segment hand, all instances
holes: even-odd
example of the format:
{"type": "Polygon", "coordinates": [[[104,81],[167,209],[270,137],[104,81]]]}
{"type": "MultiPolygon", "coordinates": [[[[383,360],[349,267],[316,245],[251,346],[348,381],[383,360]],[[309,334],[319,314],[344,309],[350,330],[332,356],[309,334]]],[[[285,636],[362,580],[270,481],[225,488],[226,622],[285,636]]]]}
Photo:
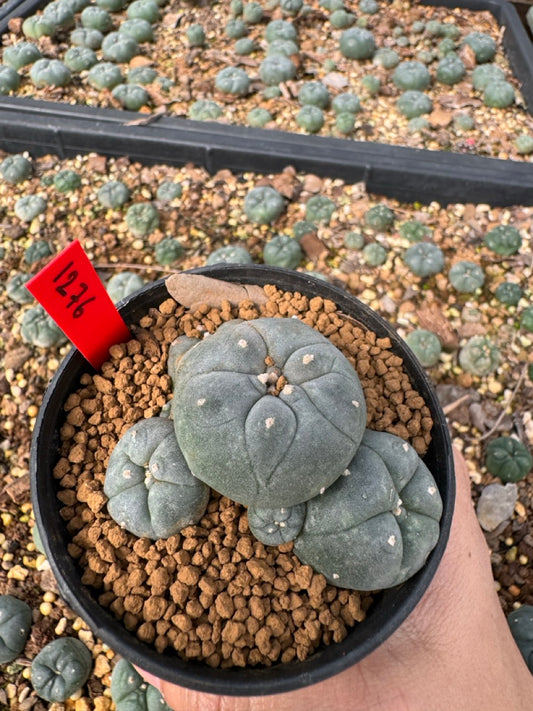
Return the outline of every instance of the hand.
{"type": "Polygon", "coordinates": [[[414,611],[393,635],[375,651],[356,665],[334,677],[318,684],[285,694],[262,697],[222,697],[193,691],[165,682],[139,670],[148,682],[160,689],[168,704],[176,711],[273,711],[283,709],[295,711],[434,711],[531,711],[533,704],[533,679],[511,635],[496,593],[490,563],[490,554],[473,509],[466,463],[460,454],[455,452],[457,491],[455,511],[448,546],[430,587],[414,611]]]}

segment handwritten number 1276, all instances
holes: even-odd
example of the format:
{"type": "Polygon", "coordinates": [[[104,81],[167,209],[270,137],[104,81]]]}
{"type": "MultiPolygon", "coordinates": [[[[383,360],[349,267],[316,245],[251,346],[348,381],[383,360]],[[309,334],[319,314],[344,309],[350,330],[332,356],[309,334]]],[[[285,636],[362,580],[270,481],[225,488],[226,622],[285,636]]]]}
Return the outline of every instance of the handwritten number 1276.
{"type": "Polygon", "coordinates": [[[58,283],[64,276],[64,280],[55,287],[56,292],[63,297],[68,297],[67,309],[75,306],[71,317],[78,318],[82,316],[84,312],[84,308],[87,304],[96,299],[95,296],[86,297],[83,301],[79,301],[85,295],[89,288],[85,282],[79,281],[79,293],[68,293],[68,288],[72,286],[78,277],[78,272],[75,268],[69,271],[75,262],[71,261],[53,278],[53,283],[58,283]]]}

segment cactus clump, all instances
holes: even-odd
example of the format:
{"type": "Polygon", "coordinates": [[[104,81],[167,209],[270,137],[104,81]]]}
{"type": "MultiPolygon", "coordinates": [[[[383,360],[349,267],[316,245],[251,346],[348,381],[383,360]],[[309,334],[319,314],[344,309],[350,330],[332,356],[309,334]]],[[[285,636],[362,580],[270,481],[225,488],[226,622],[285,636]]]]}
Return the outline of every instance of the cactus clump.
{"type": "Polygon", "coordinates": [[[18,657],[24,648],[29,632],[32,621],[32,612],[30,607],[23,601],[11,595],[0,595],[0,664],[6,664],[11,662],[18,657]]]}
{"type": "Polygon", "coordinates": [[[124,20],[118,27],[118,33],[131,38],[139,43],[152,42],[154,39],[154,35],[152,25],[147,21],[140,18],[124,20]]]}
{"type": "Polygon", "coordinates": [[[159,227],[159,213],[152,203],[148,202],[139,202],[133,204],[127,209],[126,216],[126,222],[129,229],[132,234],[137,237],[143,237],[150,234],[159,227]]]}
{"type": "Polygon", "coordinates": [[[32,165],[30,161],[22,155],[18,154],[14,154],[4,159],[0,164],[0,173],[3,179],[10,183],[15,184],[22,182],[29,178],[32,173],[32,165]]]}
{"type": "Polygon", "coordinates": [[[431,81],[431,76],[426,66],[422,63],[415,60],[401,62],[396,68],[392,76],[392,80],[396,87],[403,91],[411,90],[422,91],[428,87],[431,81]]]}
{"type": "Polygon", "coordinates": [[[138,274],[129,271],[125,271],[114,275],[110,278],[106,285],[106,289],[110,297],[115,304],[130,295],[136,292],[144,286],[145,282],[138,274]]]}
{"type": "Polygon", "coordinates": [[[477,91],[484,91],[489,84],[502,81],[505,81],[506,77],[504,71],[496,64],[487,63],[487,64],[478,65],[473,71],[471,78],[473,86],[477,91]]]}
{"type": "Polygon", "coordinates": [[[468,34],[463,40],[463,44],[468,46],[473,50],[477,64],[480,64],[493,61],[497,47],[493,38],[489,35],[478,31],[475,31],[468,34]]]}
{"type": "Polygon", "coordinates": [[[483,286],[485,278],[483,270],[478,264],[467,260],[463,260],[458,262],[452,266],[449,272],[448,277],[451,284],[459,293],[473,293],[483,286]]]}
{"type": "Polygon", "coordinates": [[[372,33],[364,28],[357,27],[353,27],[346,30],[341,34],[340,41],[340,51],[344,57],[352,59],[363,60],[372,58],[376,49],[376,45],[374,37],[372,33]]]}
{"type": "Polygon", "coordinates": [[[316,133],[320,131],[324,124],[324,114],[321,108],[315,105],[309,104],[303,106],[298,112],[296,118],[296,123],[302,128],[309,133],[316,133]]]}
{"type": "Polygon", "coordinates": [[[447,85],[452,85],[457,83],[463,79],[466,73],[466,68],[463,62],[458,55],[452,54],[448,54],[439,61],[436,70],[436,80],[447,85]]]}
{"type": "Polygon", "coordinates": [[[367,226],[375,230],[388,230],[394,225],[394,211],[385,204],[381,203],[369,208],[364,215],[364,221],[367,226]]]}
{"type": "Polygon", "coordinates": [[[494,108],[505,108],[511,105],[515,102],[515,91],[513,85],[506,81],[497,81],[488,83],[483,93],[483,101],[485,105],[494,108]]]}
{"type": "Polygon", "coordinates": [[[54,86],[61,87],[66,86],[71,80],[71,72],[64,62],[60,60],[41,58],[34,63],[30,71],[30,77],[35,86],[40,87],[54,86]]]}
{"type": "Polygon", "coordinates": [[[104,35],[99,30],[80,27],[72,31],[70,35],[70,43],[75,46],[86,47],[93,50],[96,50],[100,48],[103,40],[104,35]]]}
{"type": "Polygon", "coordinates": [[[238,245],[226,245],[215,250],[210,254],[206,261],[206,265],[221,264],[252,264],[252,257],[246,248],[238,245]]]}
{"type": "Polygon", "coordinates": [[[90,674],[93,662],[91,652],[79,639],[71,637],[62,637],[48,643],[33,660],[31,668],[31,682],[37,694],[47,701],[59,703],[66,701],[70,696],[84,685],[90,674]]]}
{"type": "Polygon", "coordinates": [[[466,371],[474,375],[483,376],[487,375],[494,371],[498,366],[500,362],[500,352],[497,346],[488,338],[484,336],[472,336],[465,344],[459,352],[459,362],[461,367],[466,371]]]}
{"type": "Polygon", "coordinates": [[[521,235],[517,228],[508,224],[503,225],[498,225],[487,233],[484,238],[484,242],[486,246],[497,254],[504,256],[510,256],[517,253],[521,247],[522,241],[521,235]]]}
{"type": "Polygon", "coordinates": [[[63,344],[66,339],[62,331],[55,323],[40,304],[39,304],[25,311],[22,318],[21,327],[21,337],[24,342],[38,347],[47,348],[57,346],[63,344]]]}
{"type": "Polygon", "coordinates": [[[296,268],[302,259],[303,254],[298,241],[287,234],[280,234],[275,236],[264,245],[263,258],[265,264],[291,269],[296,268]]]}
{"type": "Polygon", "coordinates": [[[139,85],[131,83],[122,83],[113,88],[112,93],[113,98],[119,102],[123,108],[133,111],[137,111],[149,103],[150,97],[145,88],[139,85]]]}
{"type": "Polygon", "coordinates": [[[328,89],[321,81],[309,81],[302,84],[298,94],[298,100],[301,105],[312,105],[317,106],[322,109],[326,109],[329,105],[331,97],[328,89]]]}
{"type": "Polygon", "coordinates": [[[246,195],[243,208],[246,216],[252,223],[259,224],[271,224],[277,220],[285,208],[285,201],[282,195],[271,186],[260,186],[251,189],[246,195]]]}
{"type": "Polygon", "coordinates": [[[42,57],[40,50],[35,44],[31,42],[22,41],[10,46],[6,47],[3,52],[3,63],[8,66],[16,70],[33,63],[42,57]]]}
{"type": "Polygon", "coordinates": [[[54,177],[53,182],[55,189],[62,193],[72,192],[81,186],[81,176],[73,170],[69,169],[62,169],[54,177]]]}
{"type": "Polygon", "coordinates": [[[273,118],[271,113],[266,109],[262,107],[255,107],[249,111],[247,115],[247,121],[250,126],[255,127],[261,128],[270,122],[273,118]]]}
{"type": "Polygon", "coordinates": [[[98,62],[89,70],[87,78],[88,83],[95,88],[100,90],[107,89],[112,89],[116,86],[124,82],[124,77],[120,68],[115,64],[111,62],[98,62]]]}
{"type": "Polygon", "coordinates": [[[81,12],[80,18],[81,24],[83,28],[97,30],[104,34],[105,34],[111,30],[113,26],[113,20],[110,14],[105,10],[95,5],[90,5],[81,12]]]}
{"type": "Polygon", "coordinates": [[[215,333],[183,353],[181,348],[175,366],[172,346],[169,355],[174,387],[173,412],[176,435],[186,460],[195,476],[233,500],[249,506],[276,508],[295,505],[311,498],[342,475],[355,453],[363,435],[366,419],[366,408],[362,388],[354,369],[342,354],[321,334],[297,319],[260,318],[252,321],[230,321],[219,327],[215,333]],[[221,462],[220,451],[228,454],[221,462]],[[237,388],[240,398],[233,397],[237,388]]]}
{"type": "Polygon", "coordinates": [[[406,342],[420,362],[425,367],[432,367],[438,363],[442,350],[441,344],[437,335],[426,329],[416,329],[407,335],[406,342]]]}
{"type": "Polygon", "coordinates": [[[438,246],[428,242],[420,242],[409,247],[406,251],[404,257],[404,261],[413,273],[418,276],[424,278],[438,273],[444,269],[444,255],[442,251],[438,246]]]}
{"type": "Polygon", "coordinates": [[[272,508],[254,508],[250,507],[248,510],[248,521],[251,531],[256,538],[267,545],[280,545],[293,541],[302,529],[305,517],[306,507],[306,503],[301,503],[290,507],[272,508]]]}
{"type": "Polygon", "coordinates": [[[513,437],[507,436],[502,436],[490,441],[486,448],[485,457],[485,463],[489,472],[500,479],[503,483],[516,482],[526,477],[533,466],[533,458],[527,447],[519,440],[513,437]]]}
{"type": "Polygon", "coordinates": [[[223,112],[221,107],[214,101],[206,99],[201,99],[196,101],[190,106],[188,114],[191,119],[201,121],[214,120],[222,116],[223,112]]]}
{"type": "Polygon", "coordinates": [[[110,515],[122,527],[140,537],[155,539],[172,536],[186,526],[196,524],[204,513],[209,499],[209,487],[192,475],[175,438],[173,421],[166,418],[152,417],[133,425],[121,438],[111,453],[105,475],[104,492],[108,499],[107,505],[110,515]]]}
{"type": "Polygon", "coordinates": [[[226,67],[217,73],[215,80],[215,85],[218,90],[226,93],[238,96],[245,96],[250,91],[250,79],[247,73],[242,69],[238,67],[226,67]]]}
{"type": "Polygon", "coordinates": [[[104,38],[102,44],[102,49],[103,59],[106,61],[121,63],[126,63],[139,53],[139,48],[137,42],[134,38],[119,32],[110,32],[104,38]]]}
{"type": "Polygon", "coordinates": [[[294,78],[296,74],[296,66],[289,58],[281,54],[270,54],[261,63],[259,67],[259,72],[261,80],[268,86],[274,86],[294,78]]]}
{"type": "Polygon", "coordinates": [[[129,5],[126,11],[127,19],[142,19],[147,21],[153,23],[160,19],[160,11],[158,3],[154,0],[134,0],[129,5]]]}
{"type": "Polygon", "coordinates": [[[507,306],[515,306],[518,304],[523,293],[522,289],[518,284],[511,282],[503,282],[496,288],[495,295],[496,299],[507,306]]]}
{"type": "Polygon", "coordinates": [[[105,207],[111,209],[115,209],[125,204],[130,199],[130,189],[121,181],[108,181],[99,188],[97,194],[97,198],[100,204],[105,207]]]}
{"type": "Polygon", "coordinates": [[[82,46],[75,46],[68,49],[65,54],[63,60],[66,66],[73,72],[80,72],[89,69],[96,64],[98,60],[95,52],[88,47],[82,46]]]}
{"type": "Polygon", "coordinates": [[[303,529],[294,541],[294,550],[299,559],[324,575],[330,584],[361,590],[372,590],[394,586],[410,577],[421,568],[438,540],[442,503],[437,486],[431,474],[413,448],[401,438],[391,434],[366,430],[357,454],[342,475],[321,494],[307,502],[307,509],[303,529]]]}
{"type": "Polygon", "coordinates": [[[20,79],[19,75],[15,69],[7,65],[0,65],[0,94],[7,94],[18,89],[20,85],[20,79]]]}

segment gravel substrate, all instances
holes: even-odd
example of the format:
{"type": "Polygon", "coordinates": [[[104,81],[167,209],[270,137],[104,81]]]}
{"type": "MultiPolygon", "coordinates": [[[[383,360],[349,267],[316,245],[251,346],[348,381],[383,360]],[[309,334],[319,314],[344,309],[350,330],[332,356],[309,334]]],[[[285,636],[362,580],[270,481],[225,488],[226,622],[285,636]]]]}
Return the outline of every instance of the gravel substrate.
{"type": "MultiPolygon", "coordinates": [[[[300,242],[304,253],[297,270],[316,272],[360,298],[396,326],[403,337],[421,326],[437,334],[444,349],[437,364],[429,369],[447,412],[454,442],[463,450],[471,475],[474,501],[487,484],[498,481],[486,471],[484,453],[487,442],[501,434],[515,434],[531,449],[533,445],[532,397],[533,385],[526,367],[533,364],[533,334],[520,324],[525,309],[531,304],[533,268],[531,241],[533,207],[492,208],[481,204],[430,205],[408,204],[367,194],[363,185],[299,174],[289,168],[276,176],[234,175],[224,170],[212,176],[197,167],[144,166],[92,155],[65,160],[50,156],[32,160],[32,176],[16,185],[0,180],[1,271],[4,285],[17,274],[35,274],[51,257],[28,263],[28,246],[47,244],[52,255],[78,237],[105,282],[117,272],[131,271],[150,281],[177,270],[203,265],[213,250],[228,243],[247,247],[255,262],[262,263],[265,244],[279,233],[293,236],[295,223],[305,219],[307,201],[317,194],[331,199],[336,207],[329,222],[319,224],[300,242]],[[431,230],[425,238],[443,249],[444,266],[437,274],[424,278],[415,276],[404,261],[405,252],[412,244],[402,233],[403,224],[415,218],[431,230]],[[244,214],[244,200],[250,188],[260,185],[272,185],[287,198],[285,210],[272,226],[254,226],[244,214]],[[463,371],[457,355],[471,336],[486,335],[501,351],[500,363],[491,374],[482,377],[463,371]],[[151,201],[158,209],[159,227],[145,237],[132,235],[124,218],[131,203],[151,201]],[[473,293],[461,294],[449,283],[449,268],[460,260],[469,260],[483,268],[485,283],[473,293]],[[499,256],[484,244],[485,233],[500,224],[515,225],[523,240],[519,251],[510,257],[499,256]],[[130,200],[121,208],[103,208],[95,197],[100,186],[111,179],[121,179],[131,190],[130,200]],[[37,193],[47,199],[46,211],[26,224],[13,212],[18,198],[37,193]],[[176,236],[183,248],[183,255],[169,266],[158,264],[154,247],[166,237],[176,236]],[[393,212],[393,223],[386,228],[371,228],[364,220],[369,207],[386,204],[393,212]],[[495,289],[505,280],[521,286],[523,294],[516,306],[505,306],[494,297],[495,289]],[[63,169],[72,169],[81,177],[81,185],[67,194],[59,192],[51,180],[63,169]],[[371,267],[368,251],[346,245],[358,242],[352,233],[362,234],[364,244],[380,244],[384,249],[384,263],[371,267]],[[183,194],[169,203],[155,198],[162,181],[180,182],[183,194]]],[[[21,334],[22,318],[35,303],[19,304],[9,297],[5,287],[1,290],[3,375],[0,380],[2,484],[0,488],[1,545],[0,594],[11,593],[29,602],[35,614],[30,638],[21,656],[0,671],[0,705],[17,711],[61,709],[111,711],[110,674],[116,658],[113,651],[103,645],[63,603],[46,561],[33,542],[28,470],[31,433],[44,391],[69,346],[40,347],[24,341],[21,334]],[[35,695],[29,682],[29,663],[46,642],[59,635],[77,635],[91,650],[95,664],[90,680],[78,694],[63,705],[46,705],[35,695]]],[[[532,574],[533,474],[518,484],[518,498],[512,517],[486,536],[493,553],[494,577],[505,613],[522,604],[533,604],[533,578],[532,574]]]]}
{"type": "MultiPolygon", "coordinates": [[[[261,21],[244,23],[245,37],[254,43],[255,50],[247,54],[236,53],[236,38],[228,35],[227,24],[243,19],[228,0],[206,5],[173,0],[162,6],[160,19],[153,21],[154,40],[140,43],[138,52],[127,62],[119,64],[125,82],[132,69],[149,68],[156,71],[158,79],[144,86],[149,96],[140,111],[149,114],[191,117],[191,107],[196,101],[213,100],[220,109],[219,122],[250,125],[249,111],[260,109],[269,111],[271,118],[264,126],[269,129],[306,133],[298,121],[300,89],[311,82],[320,82],[326,86],[332,99],[347,91],[359,97],[362,110],[354,115],[353,128],[339,129],[332,105],[325,106],[320,135],[493,157],[502,159],[529,160],[533,133],[533,121],[520,94],[520,81],[514,76],[501,42],[502,30],[491,13],[420,5],[400,0],[378,2],[376,13],[365,13],[356,2],[344,2],[345,9],[354,15],[356,26],[372,32],[377,49],[395,50],[400,62],[424,60],[432,79],[424,93],[432,100],[432,111],[411,122],[395,106],[402,92],[392,80],[396,68],[379,58],[355,59],[344,57],[339,48],[341,35],[347,29],[333,27],[327,2],[310,1],[292,18],[274,3],[265,3],[261,21]],[[484,103],[483,91],[472,86],[473,71],[480,65],[469,46],[463,46],[463,40],[474,29],[493,38],[497,48],[493,61],[516,91],[514,101],[504,108],[492,108],[484,103]],[[264,30],[272,19],[292,23],[298,35],[299,51],[291,56],[297,73],[279,85],[279,96],[271,96],[273,87],[265,84],[259,67],[269,52],[264,30]],[[244,93],[224,93],[214,85],[219,71],[233,67],[247,73],[250,82],[244,93]],[[450,50],[458,54],[465,67],[464,77],[451,85],[437,79],[437,64],[450,50]],[[192,25],[201,25],[205,34],[204,46],[192,46],[186,34],[192,25]],[[368,76],[380,81],[378,90],[368,89],[368,76]],[[436,28],[444,26],[455,28],[454,39],[436,28]],[[174,84],[163,89],[162,78],[174,84]]],[[[97,107],[123,108],[110,89],[98,90],[90,80],[88,70],[72,72],[71,81],[65,86],[37,87],[30,78],[31,64],[20,69],[21,84],[15,95],[97,107]]],[[[56,37],[33,40],[45,58],[63,60],[71,45],[70,30],[59,32],[56,37]]],[[[14,18],[9,25],[10,30],[2,40],[5,48],[26,39],[22,31],[23,18],[14,18]]],[[[116,31],[127,16],[127,9],[112,13],[113,25],[108,31],[116,31]]],[[[95,50],[98,61],[104,60],[101,49],[95,50]]],[[[80,26],[81,13],[76,13],[76,27],[80,26]]]]}

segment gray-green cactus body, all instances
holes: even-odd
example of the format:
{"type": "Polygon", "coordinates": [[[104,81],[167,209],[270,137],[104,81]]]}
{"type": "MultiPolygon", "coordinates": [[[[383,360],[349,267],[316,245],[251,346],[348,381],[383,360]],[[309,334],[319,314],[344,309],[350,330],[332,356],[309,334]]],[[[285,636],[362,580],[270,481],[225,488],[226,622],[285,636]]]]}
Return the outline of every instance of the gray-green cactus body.
{"type": "Polygon", "coordinates": [[[159,691],[153,686],[146,683],[130,662],[125,659],[120,659],[114,668],[111,678],[111,693],[117,711],[171,711],[169,706],[165,703],[159,691]]]}
{"type": "Polygon", "coordinates": [[[23,601],[11,595],[2,595],[0,598],[0,664],[5,664],[11,662],[21,653],[24,648],[32,620],[32,615],[31,608],[23,601]]]}
{"type": "Polygon", "coordinates": [[[63,702],[84,685],[88,678],[92,667],[92,656],[90,651],[80,640],[70,637],[64,637],[55,640],[46,645],[33,660],[31,676],[32,683],[37,694],[45,700],[53,702],[63,702]]]}
{"type": "Polygon", "coordinates": [[[129,531],[140,537],[144,536],[153,539],[166,538],[177,533],[184,527],[197,523],[205,511],[209,497],[209,487],[192,475],[176,440],[173,424],[169,419],[154,417],[140,422],[129,429],[118,442],[110,456],[105,478],[104,492],[108,498],[108,511],[114,520],[129,531]]]}
{"type": "Polygon", "coordinates": [[[297,319],[262,318],[248,322],[231,321],[184,354],[174,370],[174,420],[177,438],[192,472],[219,492],[245,505],[271,508],[292,506],[312,498],[338,478],[351,460],[362,438],[366,421],[366,407],[359,379],[347,359],[321,334],[297,319]]]}
{"type": "Polygon", "coordinates": [[[442,503],[437,486],[431,474],[414,449],[406,442],[395,435],[367,430],[358,451],[344,474],[321,495],[307,502],[307,513],[302,531],[295,541],[295,553],[304,562],[323,574],[334,585],[361,590],[371,590],[392,587],[408,579],[422,567],[438,540],[442,503]]]}
{"type": "Polygon", "coordinates": [[[248,508],[248,522],[251,531],[256,538],[267,545],[279,545],[293,541],[300,532],[304,523],[306,508],[306,503],[301,503],[294,506],[274,509],[270,508],[248,508]]]}

